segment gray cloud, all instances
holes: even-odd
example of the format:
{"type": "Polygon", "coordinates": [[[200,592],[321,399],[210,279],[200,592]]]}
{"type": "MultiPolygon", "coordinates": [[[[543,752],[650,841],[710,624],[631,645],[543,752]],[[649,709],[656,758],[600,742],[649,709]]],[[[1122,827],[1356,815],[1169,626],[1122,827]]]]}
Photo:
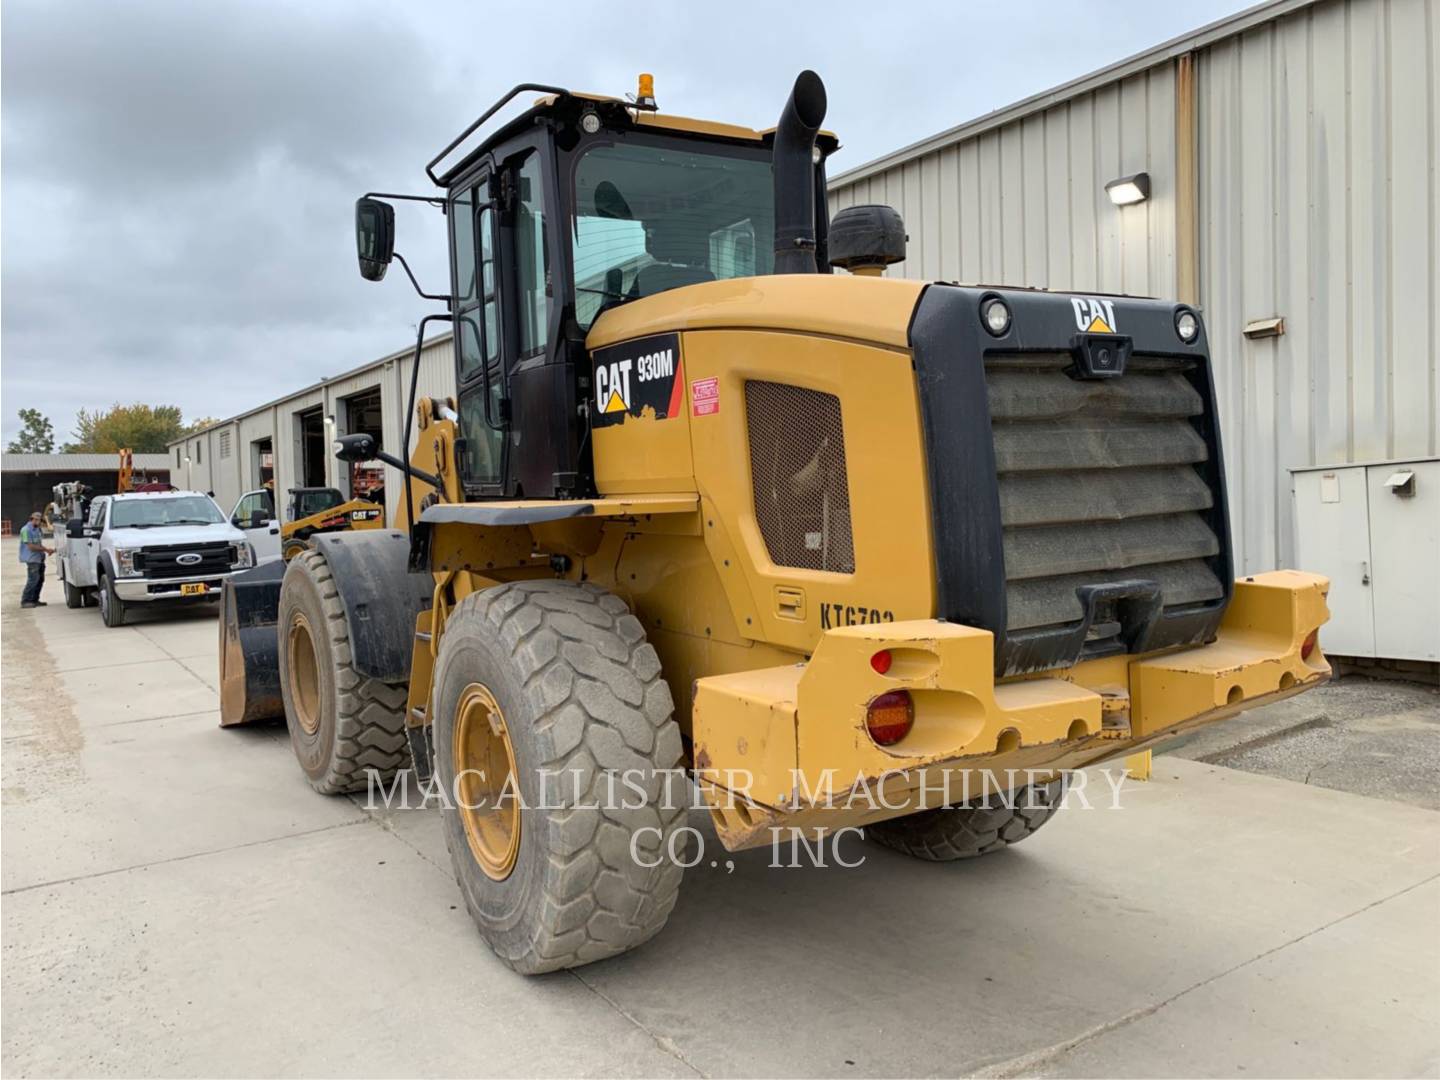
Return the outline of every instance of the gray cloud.
{"type": "MultiPolygon", "coordinates": [[[[613,93],[631,89],[636,71],[655,71],[662,106],[676,112],[766,126],[773,122],[796,70],[815,66],[831,89],[830,121],[846,145],[835,165],[840,170],[1129,54],[1241,6],[1231,0],[1206,0],[1178,12],[1135,0],[1020,2],[1005,6],[733,3],[721,9],[675,4],[643,6],[237,2],[50,2],[7,0],[1,13],[0,131],[3,135],[3,218],[0,222],[4,438],[13,437],[19,407],[39,406],[67,437],[77,409],[135,400],[178,403],[188,416],[225,416],[403,345],[424,306],[399,279],[377,287],[360,281],[353,264],[352,200],[365,189],[423,191],[423,162],[499,93],[518,81],[536,80],[613,93]]],[[[399,245],[423,279],[439,288],[445,261],[439,218],[408,206],[400,210],[399,245]]]]}

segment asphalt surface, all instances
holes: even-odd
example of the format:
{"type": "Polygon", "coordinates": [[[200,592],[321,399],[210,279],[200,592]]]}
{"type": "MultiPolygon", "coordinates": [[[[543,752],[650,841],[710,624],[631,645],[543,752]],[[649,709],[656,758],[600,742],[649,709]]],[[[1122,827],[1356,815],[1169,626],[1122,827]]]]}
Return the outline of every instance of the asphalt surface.
{"type": "MultiPolygon", "coordinates": [[[[1422,799],[1374,798],[1310,782],[1265,775],[1255,745],[1239,751],[1245,768],[1159,756],[1152,783],[1123,786],[1117,810],[1100,778],[1041,832],[1009,852],[959,864],[929,865],[862,843],[841,852],[858,867],[772,867],[768,849],[726,856],[703,823],[707,859],[688,874],[668,929],[644,949],[602,964],[532,980],[515,975],[490,955],[461,907],[434,812],[365,810],[361,800],[314,795],[292,759],[283,725],[224,731],[217,727],[216,621],[212,610],[136,618],[135,625],[107,631],[94,609],[67,611],[52,580],[44,610],[19,610],[19,566],[5,564],[0,626],[3,635],[0,1069],[7,1075],[775,1075],[1414,1076],[1440,1074],[1440,824],[1432,770],[1422,799]]],[[[1396,762],[1436,723],[1431,715],[1369,732],[1396,762]]],[[[1232,721],[1231,747],[1295,724],[1263,712],[1232,721]]],[[[1326,716],[1347,713],[1344,685],[1327,692],[1326,716]]]]}

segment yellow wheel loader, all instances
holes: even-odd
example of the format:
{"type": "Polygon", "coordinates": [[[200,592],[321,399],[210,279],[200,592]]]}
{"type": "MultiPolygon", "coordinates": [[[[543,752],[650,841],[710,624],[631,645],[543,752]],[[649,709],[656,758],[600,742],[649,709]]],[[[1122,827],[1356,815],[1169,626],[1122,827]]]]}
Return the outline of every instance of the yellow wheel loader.
{"type": "Polygon", "coordinates": [[[451,282],[439,320],[454,329],[457,398],[414,403],[400,460],[356,434],[336,444],[342,460],[383,460],[403,478],[408,518],[396,529],[314,536],[314,551],[226,584],[223,723],[283,713],[302,769],[321,793],[385,789],[414,777],[435,797],[461,891],[485,941],[511,967],[529,974],[588,963],[640,945],[664,926],[696,837],[683,835],[687,797],[697,793],[729,851],[853,830],[915,857],[948,861],[1002,849],[1050,819],[1070,773],[1320,684],[1330,672],[1316,635],[1327,616],[1325,579],[1289,570],[1234,579],[1209,341],[1198,311],[1171,301],[881,278],[880,270],[904,257],[904,224],[884,206],[826,213],[824,85],[805,71],[772,130],[660,114],[648,75],[633,102],[528,83],[512,90],[427,165],[436,194],[359,199],[356,231],[362,276],[379,281],[394,253],[394,199],[441,206],[450,234],[451,282]],[[490,124],[505,103],[530,92],[541,96],[515,119],[490,124]]]}

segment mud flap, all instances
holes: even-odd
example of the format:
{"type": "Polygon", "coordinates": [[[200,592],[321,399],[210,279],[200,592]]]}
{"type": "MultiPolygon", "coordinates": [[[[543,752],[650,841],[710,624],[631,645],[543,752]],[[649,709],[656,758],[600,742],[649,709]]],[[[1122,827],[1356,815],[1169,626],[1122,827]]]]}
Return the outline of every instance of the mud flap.
{"type": "Polygon", "coordinates": [[[277,622],[281,584],[286,569],[284,561],[278,560],[225,579],[222,590],[220,626],[220,725],[224,727],[283,717],[284,712],[279,679],[277,622]]]}

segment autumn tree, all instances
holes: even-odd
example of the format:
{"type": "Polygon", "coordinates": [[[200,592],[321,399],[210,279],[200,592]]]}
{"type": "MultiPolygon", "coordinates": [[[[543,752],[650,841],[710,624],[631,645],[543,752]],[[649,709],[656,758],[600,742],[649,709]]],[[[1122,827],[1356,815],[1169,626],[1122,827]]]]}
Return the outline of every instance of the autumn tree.
{"type": "Polygon", "coordinates": [[[117,404],[104,411],[80,410],[77,415],[73,442],[64,446],[65,452],[113,452],[126,447],[137,453],[165,453],[168,444],[187,433],[180,407],[171,405],[153,406],[139,403],[128,405],[117,404]]]}
{"type": "Polygon", "coordinates": [[[16,453],[50,454],[54,453],[55,443],[52,424],[49,418],[41,414],[38,409],[21,408],[18,414],[22,423],[20,433],[7,445],[7,452],[16,453]]]}

